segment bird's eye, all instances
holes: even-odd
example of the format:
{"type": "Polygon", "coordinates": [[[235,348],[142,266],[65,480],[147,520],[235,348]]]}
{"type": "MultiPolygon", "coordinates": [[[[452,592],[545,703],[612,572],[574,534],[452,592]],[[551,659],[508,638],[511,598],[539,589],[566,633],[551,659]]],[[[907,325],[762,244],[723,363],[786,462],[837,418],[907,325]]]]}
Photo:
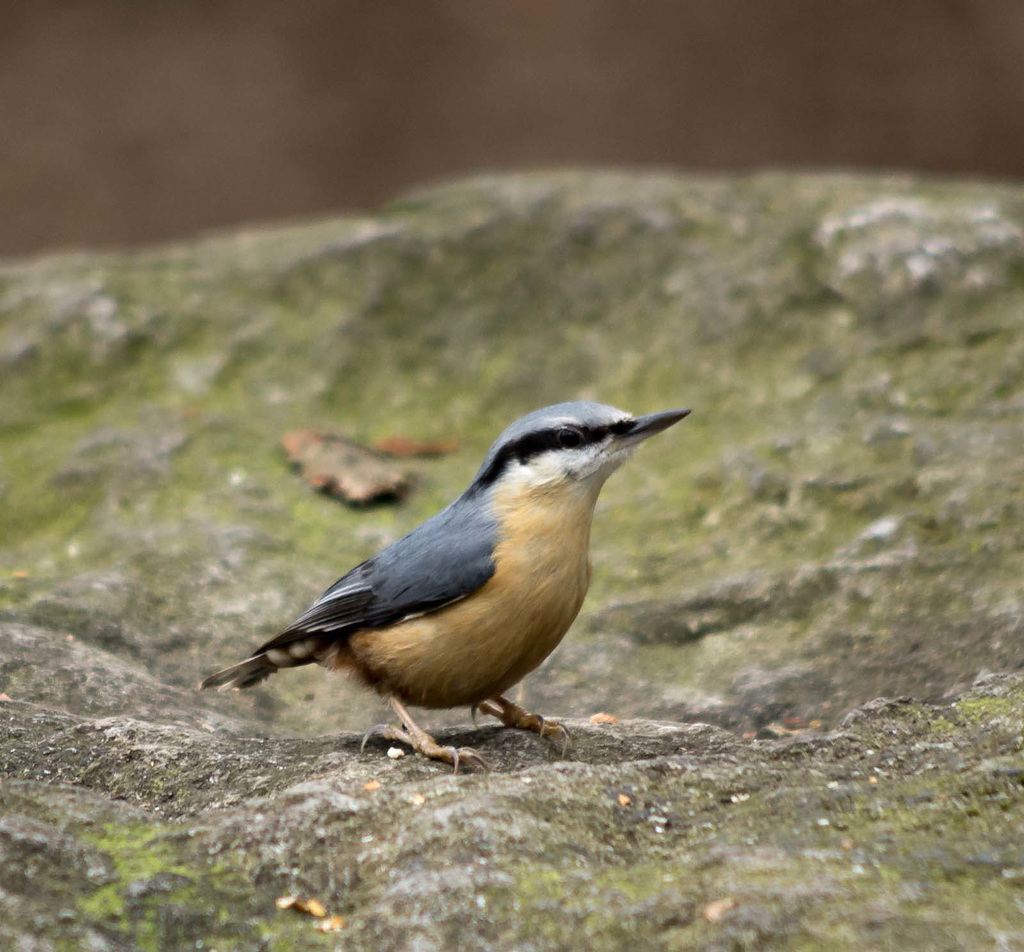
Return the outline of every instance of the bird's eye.
{"type": "Polygon", "coordinates": [[[565,427],[558,430],[557,437],[560,446],[566,448],[574,448],[580,446],[583,441],[583,435],[579,430],[569,427],[565,427]]]}

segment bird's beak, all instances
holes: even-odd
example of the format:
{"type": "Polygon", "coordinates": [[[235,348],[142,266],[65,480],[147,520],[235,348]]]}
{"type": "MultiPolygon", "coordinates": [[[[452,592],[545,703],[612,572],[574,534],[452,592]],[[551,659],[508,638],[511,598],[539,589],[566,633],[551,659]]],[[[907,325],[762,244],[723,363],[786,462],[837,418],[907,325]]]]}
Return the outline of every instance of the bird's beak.
{"type": "Polygon", "coordinates": [[[621,445],[632,445],[640,442],[672,426],[686,417],[691,413],[691,409],[677,409],[650,414],[636,418],[630,430],[615,439],[621,445]]]}

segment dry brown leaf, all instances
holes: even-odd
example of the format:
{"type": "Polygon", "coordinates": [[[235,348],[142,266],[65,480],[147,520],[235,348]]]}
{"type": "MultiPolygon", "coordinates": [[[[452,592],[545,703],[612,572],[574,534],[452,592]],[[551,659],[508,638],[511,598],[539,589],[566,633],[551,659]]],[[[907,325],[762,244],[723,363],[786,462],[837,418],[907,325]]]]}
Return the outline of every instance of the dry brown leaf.
{"type": "Polygon", "coordinates": [[[738,903],[733,897],[724,897],[709,903],[704,907],[703,916],[708,923],[716,923],[720,921],[727,912],[737,907],[738,903]]]}
{"type": "Polygon", "coordinates": [[[15,570],[11,572],[11,577],[14,579],[25,579],[29,577],[30,573],[26,570],[15,570]]]}
{"type": "Polygon", "coordinates": [[[381,783],[376,780],[370,780],[363,787],[364,791],[371,792],[376,790],[381,787],[381,783]]]}
{"type": "Polygon", "coordinates": [[[848,837],[843,837],[840,842],[841,848],[845,851],[849,851],[853,849],[855,845],[854,841],[848,837]]]}
{"type": "Polygon", "coordinates": [[[275,904],[279,910],[293,909],[297,912],[321,919],[327,915],[326,907],[316,898],[305,899],[292,895],[277,897],[275,904]]]}
{"type": "Polygon", "coordinates": [[[624,793],[619,793],[617,799],[619,805],[623,807],[629,806],[632,802],[632,798],[624,793]]]}
{"type": "Polygon", "coordinates": [[[341,916],[333,915],[323,919],[314,925],[318,931],[325,932],[339,931],[345,928],[345,921],[341,916]]]}
{"type": "Polygon", "coordinates": [[[619,723],[619,719],[615,715],[605,712],[598,712],[590,716],[589,720],[591,724],[615,724],[619,723]]]}
{"type": "Polygon", "coordinates": [[[379,453],[342,435],[325,431],[302,430],[286,433],[282,438],[282,444],[290,461],[301,470],[304,477],[313,488],[357,505],[403,498],[412,488],[412,479],[409,473],[396,467],[379,453]]]}
{"type": "Polygon", "coordinates": [[[5,693],[0,693],[0,702],[6,702],[14,700],[10,696],[5,693]]]}
{"type": "Polygon", "coordinates": [[[383,439],[374,444],[374,449],[381,453],[394,457],[406,458],[411,457],[435,457],[451,453],[458,449],[459,444],[453,440],[446,440],[431,442],[422,442],[399,436],[391,436],[383,439]]]}

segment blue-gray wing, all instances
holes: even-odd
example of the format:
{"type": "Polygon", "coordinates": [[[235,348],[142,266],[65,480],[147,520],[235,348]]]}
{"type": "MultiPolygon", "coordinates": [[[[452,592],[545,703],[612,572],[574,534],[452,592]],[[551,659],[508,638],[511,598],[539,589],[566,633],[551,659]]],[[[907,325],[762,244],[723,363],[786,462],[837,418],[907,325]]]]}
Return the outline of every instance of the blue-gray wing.
{"type": "Polygon", "coordinates": [[[356,567],[336,582],[301,616],[273,639],[260,647],[253,655],[300,640],[311,634],[321,633],[340,639],[359,629],[386,627],[410,615],[432,611],[468,596],[486,583],[494,572],[493,554],[497,533],[495,521],[481,508],[461,497],[456,502],[395,543],[356,567]]]}

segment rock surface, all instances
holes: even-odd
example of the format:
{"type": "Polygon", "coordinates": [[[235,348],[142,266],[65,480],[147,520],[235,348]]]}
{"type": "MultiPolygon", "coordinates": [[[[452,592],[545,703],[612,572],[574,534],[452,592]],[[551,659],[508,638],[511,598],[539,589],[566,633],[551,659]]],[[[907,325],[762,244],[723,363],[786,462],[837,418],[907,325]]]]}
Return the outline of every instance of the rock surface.
{"type": "Polygon", "coordinates": [[[0,775],[0,947],[20,949],[605,949],[1024,948],[1024,856],[1018,835],[1024,794],[1024,680],[1008,672],[1024,667],[1024,190],[896,179],[773,175],[731,180],[568,174],[481,179],[414,195],[373,217],[245,233],[134,254],[66,256],[0,265],[0,775]],[[373,739],[359,757],[357,734],[381,718],[375,701],[328,674],[303,668],[244,695],[196,695],[193,684],[287,622],[340,573],[437,510],[468,481],[491,438],[511,418],[543,402],[594,397],[641,412],[687,403],[694,416],[649,447],[605,488],[594,529],[595,584],[568,640],[524,686],[525,705],[571,718],[575,739],[567,760],[535,737],[471,724],[463,711],[431,719],[445,737],[481,748],[498,770],[455,777],[373,739]],[[417,464],[416,488],[401,507],[353,510],[309,491],[278,450],[282,432],[330,425],[371,443],[386,437],[460,442],[458,453],[417,464]],[[316,898],[346,926],[332,933],[273,901],[284,894],[316,898]],[[598,710],[613,711],[619,724],[590,724],[598,710]]]}

